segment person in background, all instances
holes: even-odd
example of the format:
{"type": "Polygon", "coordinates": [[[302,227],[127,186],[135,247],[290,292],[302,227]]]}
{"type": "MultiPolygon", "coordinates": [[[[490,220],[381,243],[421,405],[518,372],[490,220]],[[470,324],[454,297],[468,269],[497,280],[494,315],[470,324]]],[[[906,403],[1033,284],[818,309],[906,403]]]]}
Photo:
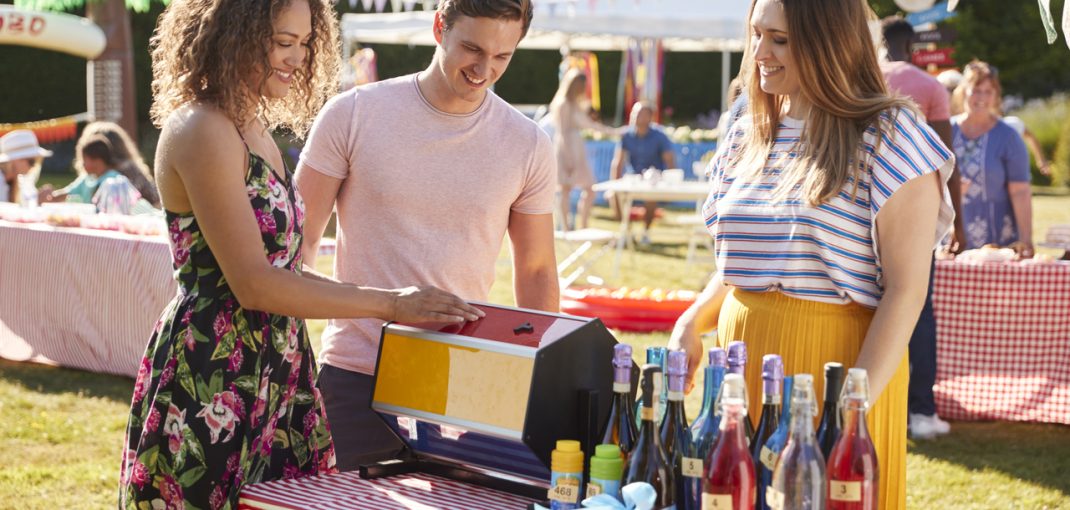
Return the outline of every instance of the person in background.
{"type": "Polygon", "coordinates": [[[340,283],[302,267],[303,201],[271,133],[279,125],[301,136],[328,96],[336,91],[339,68],[337,14],[326,0],[175,0],[165,8],[150,43],[153,75],[152,121],[161,131],[154,167],[165,210],[178,293],[163,312],[149,340],[134,385],[120,469],[119,507],[126,509],[236,508],[244,485],[334,472],[335,452],[321,394],[316,390],[317,367],[303,318],[369,317],[410,322],[439,321],[455,323],[478,318],[478,310],[452,295],[433,288],[384,289],[340,283]]]}
{"type": "MultiPolygon", "coordinates": [[[[661,171],[675,166],[675,153],[673,144],[667,135],[657,126],[653,124],[653,108],[646,102],[636,102],[631,111],[629,127],[624,131],[613,155],[610,179],[619,179],[623,175],[626,163],[633,173],[640,174],[651,168],[661,171]]],[[[658,204],[657,202],[645,202],[644,228],[640,243],[647,246],[650,242],[648,231],[654,221],[658,204]]],[[[620,211],[621,205],[618,197],[613,197],[611,204],[614,217],[620,219],[622,214],[630,214],[630,211],[620,211]]]]}
{"type": "Polygon", "coordinates": [[[586,76],[579,69],[573,68],[566,71],[550,104],[550,115],[554,128],[553,147],[557,163],[557,179],[559,187],[559,211],[562,230],[579,229],[587,228],[595,196],[592,187],[595,181],[594,175],[587,158],[586,142],[583,137],[583,130],[590,129],[613,135],[615,131],[594,120],[588,115],[586,98],[587,82],[586,76]],[[571,193],[573,188],[579,188],[581,192],[575,218],[571,214],[571,193]]]}
{"type": "MultiPolygon", "coordinates": [[[[557,312],[560,302],[553,234],[555,170],[551,141],[536,124],[492,92],[492,87],[504,74],[533,17],[532,0],[446,0],[439,2],[430,31],[437,44],[431,63],[421,72],[354,88],[333,97],[319,113],[301,156],[295,181],[308,207],[303,263],[314,268],[318,244],[333,210],[337,210],[338,242],[334,273],[340,280],[384,287],[403,281],[433,284],[471,300],[486,301],[495,276],[495,268],[506,233],[510,242],[514,298],[517,306],[557,312]]],[[[331,320],[323,333],[319,382],[337,448],[339,470],[356,470],[361,464],[393,459],[404,445],[370,406],[383,320],[331,320]]]]}
{"type": "Polygon", "coordinates": [[[149,168],[145,163],[138,149],[123,128],[114,122],[102,121],[96,121],[88,124],[84,129],[76,147],[76,156],[74,164],[76,170],[81,168],[80,152],[79,148],[91,137],[99,135],[106,137],[111,146],[114,169],[127,179],[139,193],[141,197],[154,207],[159,208],[160,202],[159,193],[149,168]]]}
{"type": "Polygon", "coordinates": [[[40,147],[36,136],[31,130],[14,130],[0,137],[0,173],[2,177],[0,181],[0,202],[23,202],[20,192],[20,184],[27,184],[32,186],[36,181],[40,173],[44,158],[51,156],[53,152],[40,147]]]}
{"type": "Polygon", "coordinates": [[[111,145],[105,136],[92,136],[86,139],[79,141],[78,158],[80,165],[76,166],[79,172],[79,176],[67,186],[59,190],[54,190],[48,185],[43,186],[40,191],[39,202],[44,203],[66,201],[80,203],[93,203],[94,196],[103,181],[112,178],[126,179],[114,169],[115,163],[113,158],[111,145]]]}
{"type": "MultiPolygon", "coordinates": [[[[904,95],[916,104],[930,127],[938,134],[942,143],[949,149],[952,145],[949,97],[943,85],[935,78],[913,65],[910,59],[914,28],[903,17],[893,16],[882,20],[881,27],[887,59],[880,63],[881,70],[890,92],[904,95]]],[[[911,338],[909,346],[910,378],[908,400],[909,434],[916,439],[930,439],[950,432],[950,425],[937,415],[933,387],[936,377],[936,347],[937,327],[932,301],[935,256],[934,252],[925,303],[911,338]]],[[[957,252],[964,243],[961,215],[961,202],[960,177],[956,167],[947,183],[955,215],[955,228],[951,251],[957,252]]]]}
{"type": "Polygon", "coordinates": [[[980,61],[974,61],[966,66],[963,79],[953,94],[963,105],[964,113],[952,118],[953,144],[962,176],[962,208],[966,249],[979,248],[989,244],[1012,247],[1021,257],[1033,257],[1032,227],[1031,178],[1029,170],[1029,156],[1023,139],[1008,125],[1000,119],[1001,86],[996,68],[980,61]]]}
{"type": "Polygon", "coordinates": [[[870,386],[868,424],[879,461],[879,509],[905,509],[908,370],[906,349],[924,302],[934,246],[952,229],[953,210],[944,184],[951,175],[954,158],[909,100],[888,95],[867,22],[875,17],[867,3],[856,0],[758,0],[751,6],[742,71],[749,107],[719,146],[711,165],[711,193],[704,207],[705,222],[715,240],[717,272],[692,306],[679,317],[668,346],[688,351],[690,380],[704,355],[701,334],[716,328],[718,343],[743,340],[748,348],[747,384],[753,391],[760,387],[762,356],[773,353],[783,356],[785,373],[821,373],[826,362],[834,361],[868,370],[870,386]]]}

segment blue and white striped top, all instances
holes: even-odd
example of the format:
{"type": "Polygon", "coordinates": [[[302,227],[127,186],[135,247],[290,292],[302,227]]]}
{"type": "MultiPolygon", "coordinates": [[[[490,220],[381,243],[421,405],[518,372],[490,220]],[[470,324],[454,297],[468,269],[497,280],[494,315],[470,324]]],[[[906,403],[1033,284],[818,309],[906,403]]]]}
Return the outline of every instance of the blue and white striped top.
{"type": "MultiPolygon", "coordinates": [[[[773,193],[785,161],[797,155],[799,138],[805,126],[804,121],[785,117],[779,126],[765,171],[761,176],[745,181],[736,177],[743,172],[730,167],[744,134],[751,126],[750,115],[745,115],[735,124],[710,165],[711,192],[704,206],[706,226],[714,238],[718,269],[725,284],[751,291],[780,291],[792,297],[839,304],[854,302],[874,309],[878,304],[884,289],[874,221],[884,204],[907,180],[936,171],[945,184],[953,168],[953,156],[927,124],[910,111],[901,110],[874,154],[876,128],[870,128],[862,139],[871,158],[852,199],[852,181],[832,200],[816,207],[808,205],[797,187],[782,200],[774,202],[773,193]]],[[[945,187],[937,229],[933,236],[934,246],[951,228],[954,215],[949,196],[945,187]]],[[[881,115],[889,121],[891,111],[881,115]]]]}

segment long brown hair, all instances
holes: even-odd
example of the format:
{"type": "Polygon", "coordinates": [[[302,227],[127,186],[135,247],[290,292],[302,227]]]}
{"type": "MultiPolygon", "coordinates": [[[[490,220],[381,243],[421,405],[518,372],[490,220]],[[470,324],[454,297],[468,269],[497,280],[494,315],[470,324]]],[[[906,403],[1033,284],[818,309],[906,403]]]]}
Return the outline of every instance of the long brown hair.
{"type": "MultiPolygon", "coordinates": [[[[884,112],[897,113],[894,109],[918,110],[908,100],[889,96],[878,62],[875,47],[868,24],[877,17],[863,0],[776,0],[783,6],[788,25],[789,49],[798,72],[801,98],[811,105],[795,159],[787,162],[774,195],[783,199],[796,186],[801,186],[801,194],[812,206],[826,202],[837,195],[849,181],[863,170],[867,161],[862,142],[865,131],[872,127],[877,128],[877,141],[888,131],[894,119],[880,115],[884,112]]],[[[754,177],[761,175],[770,155],[787,97],[765,93],[761,88],[753,44],[745,49],[741,74],[749,98],[749,113],[754,125],[742,139],[742,148],[732,164],[746,175],[754,177]]],[[[753,40],[754,30],[750,23],[757,2],[753,2],[748,17],[748,40],[753,40]]]]}
{"type": "Polygon", "coordinates": [[[158,128],[172,112],[189,103],[200,102],[216,106],[236,123],[244,123],[259,114],[270,128],[285,127],[300,136],[304,134],[326,100],[337,91],[340,65],[337,20],[332,4],[326,0],[307,0],[312,14],[312,33],[304,66],[295,71],[291,93],[280,99],[266,99],[258,93],[270,73],[262,73],[261,82],[252,87],[247,81],[257,69],[267,70],[271,68],[268,58],[275,18],[292,0],[174,0],[163,13],[150,43],[153,70],[151,118],[158,128]],[[250,97],[259,99],[255,106],[250,106],[250,97]]]}

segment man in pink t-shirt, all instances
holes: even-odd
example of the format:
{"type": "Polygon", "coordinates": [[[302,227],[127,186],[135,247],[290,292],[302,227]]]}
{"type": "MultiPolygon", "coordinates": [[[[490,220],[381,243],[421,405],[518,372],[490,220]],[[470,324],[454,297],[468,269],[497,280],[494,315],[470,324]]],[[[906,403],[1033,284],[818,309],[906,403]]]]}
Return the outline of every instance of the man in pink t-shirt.
{"type": "MultiPolygon", "coordinates": [[[[910,63],[914,28],[901,17],[895,16],[882,19],[882,32],[888,59],[880,64],[889,91],[908,97],[916,103],[930,125],[948,149],[952,149],[952,134],[948,93],[938,80],[910,63]]],[[[934,262],[931,271],[927,297],[909,344],[910,378],[908,396],[909,432],[916,439],[930,439],[949,432],[950,426],[937,416],[933,391],[936,375],[936,344],[937,326],[932,304],[933,278],[935,267],[934,262]]],[[[960,176],[956,165],[948,182],[948,186],[955,215],[953,250],[958,251],[964,244],[961,208],[960,176]]]]}
{"type": "MultiPolygon", "coordinates": [[[[306,205],[304,256],[309,266],[332,209],[338,209],[338,245],[334,271],[340,281],[391,289],[408,285],[433,285],[469,300],[486,300],[495,276],[495,264],[507,232],[511,243],[515,300],[519,307],[558,311],[559,292],[554,251],[552,215],[556,170],[551,144],[543,130],[489,90],[506,69],[532,18],[531,0],[447,0],[440,3],[432,29],[438,45],[430,66],[422,72],[364,86],[331,98],[317,118],[301,156],[295,180],[306,205]]],[[[336,445],[339,469],[348,470],[395,455],[401,444],[370,409],[371,389],[382,324],[381,320],[331,320],[323,335],[319,385],[336,445]]]]}

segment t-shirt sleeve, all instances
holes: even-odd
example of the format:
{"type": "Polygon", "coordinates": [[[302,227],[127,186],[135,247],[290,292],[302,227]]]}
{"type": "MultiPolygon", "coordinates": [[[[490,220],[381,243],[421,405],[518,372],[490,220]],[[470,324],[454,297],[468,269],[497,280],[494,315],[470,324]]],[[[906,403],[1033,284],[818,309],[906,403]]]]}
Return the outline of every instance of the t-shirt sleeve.
{"type": "Polygon", "coordinates": [[[1017,132],[1012,129],[1004,129],[1005,148],[1002,155],[1003,164],[1007,174],[1007,178],[1008,182],[1030,182],[1031,178],[1029,162],[1029,155],[1023,138],[1017,132]]]}
{"type": "Polygon", "coordinates": [[[300,155],[301,163],[327,176],[344,180],[348,175],[352,164],[351,158],[353,143],[349,142],[354,133],[356,91],[349,91],[338,95],[329,100],[317,116],[310,131],[307,141],[300,155]]]}
{"type": "Polygon", "coordinates": [[[673,143],[667,135],[663,131],[658,131],[659,137],[659,146],[658,155],[659,157],[666,152],[670,152],[674,151],[673,143]]]}
{"type": "MultiPolygon", "coordinates": [[[[872,236],[875,253],[880,254],[876,230],[877,218],[882,207],[904,184],[912,179],[932,173],[938,173],[943,187],[943,195],[938,218],[937,228],[933,240],[934,249],[953,226],[954,212],[946,185],[954,166],[954,156],[943,144],[936,133],[916,113],[906,110],[900,110],[882,115],[882,122],[894,115],[890,122],[885,122],[886,131],[870,161],[870,204],[872,215],[872,236]]],[[[867,141],[872,141],[873,135],[867,135],[867,141]]]]}
{"type": "Polygon", "coordinates": [[[934,80],[930,84],[929,99],[929,108],[927,114],[927,121],[945,121],[950,119],[950,97],[943,85],[934,80]]]}
{"type": "Polygon", "coordinates": [[[524,186],[519,195],[512,205],[511,210],[523,214],[549,214],[553,212],[553,200],[555,191],[557,170],[556,165],[556,160],[549,137],[539,128],[535,133],[536,137],[535,145],[524,186]]]}

